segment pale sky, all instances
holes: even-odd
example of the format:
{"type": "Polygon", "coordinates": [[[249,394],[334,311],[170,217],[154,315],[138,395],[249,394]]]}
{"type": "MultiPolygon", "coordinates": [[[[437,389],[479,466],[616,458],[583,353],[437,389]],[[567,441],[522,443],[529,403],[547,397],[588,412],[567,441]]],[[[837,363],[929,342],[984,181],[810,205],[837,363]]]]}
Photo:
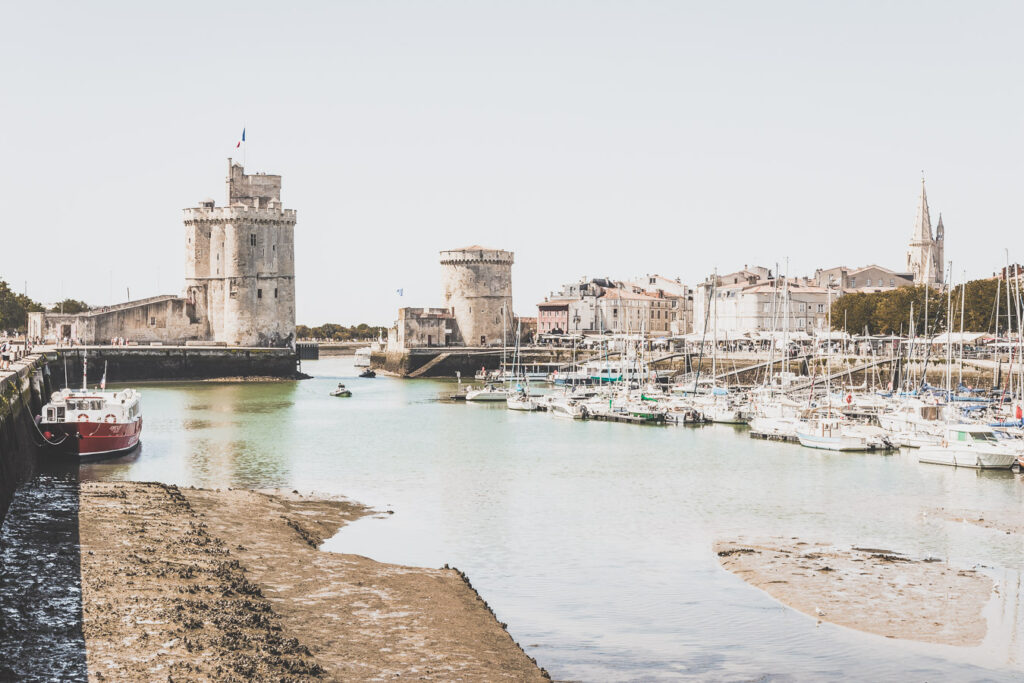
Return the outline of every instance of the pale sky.
{"type": "Polygon", "coordinates": [[[1005,259],[1024,261],[1020,224],[1024,4],[1009,2],[620,2],[580,1],[448,2],[367,0],[362,2],[5,3],[0,53],[0,278],[46,303],[70,295],[96,305],[182,290],[184,266],[182,210],[208,195],[223,203],[225,168],[244,125],[247,129],[247,171],[282,174],[284,205],[296,209],[297,322],[392,323],[397,307],[440,305],[438,251],[471,244],[514,250],[514,308],[528,316],[546,293],[582,276],[624,277],[655,272],[694,283],[713,271],[790,260],[791,275],[842,264],[903,268],[923,169],[934,223],[942,212],[954,272],[988,277],[1005,259]]]}

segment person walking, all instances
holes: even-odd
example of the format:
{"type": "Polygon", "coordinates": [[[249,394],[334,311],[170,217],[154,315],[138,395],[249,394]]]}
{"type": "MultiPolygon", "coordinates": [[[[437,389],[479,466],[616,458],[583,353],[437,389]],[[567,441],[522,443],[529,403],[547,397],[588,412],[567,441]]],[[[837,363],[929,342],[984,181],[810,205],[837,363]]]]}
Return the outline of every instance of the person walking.
{"type": "Polygon", "coordinates": [[[0,370],[10,370],[10,358],[11,346],[9,341],[5,339],[0,345],[0,370]]]}

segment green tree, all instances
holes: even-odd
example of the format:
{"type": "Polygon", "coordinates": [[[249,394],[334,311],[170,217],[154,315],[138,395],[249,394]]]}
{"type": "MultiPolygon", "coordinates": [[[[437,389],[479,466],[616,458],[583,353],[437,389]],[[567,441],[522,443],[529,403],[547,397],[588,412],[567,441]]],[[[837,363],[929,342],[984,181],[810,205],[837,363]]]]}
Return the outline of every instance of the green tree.
{"type": "Polygon", "coordinates": [[[91,307],[83,301],[71,299],[70,298],[59,302],[48,310],[53,313],[75,314],[90,311],[91,307]]]}
{"type": "MultiPolygon", "coordinates": [[[[869,334],[908,334],[912,311],[915,335],[932,335],[946,330],[947,305],[951,307],[952,330],[958,331],[963,318],[963,330],[971,332],[995,332],[997,280],[976,280],[954,288],[951,293],[921,285],[874,293],[852,293],[839,298],[832,304],[832,328],[839,330],[845,329],[852,334],[862,334],[866,328],[869,334]]],[[[1003,289],[1000,317],[1000,331],[1006,330],[1005,293],[1003,289]]]]}
{"type": "Polygon", "coordinates": [[[0,330],[23,332],[27,329],[27,313],[45,310],[43,306],[24,295],[14,292],[5,281],[0,280],[0,330]]]}
{"type": "Polygon", "coordinates": [[[348,327],[334,323],[325,323],[317,327],[297,326],[295,335],[300,339],[323,339],[335,341],[347,341],[371,338],[375,338],[381,335],[386,336],[387,328],[380,326],[373,326],[363,323],[348,327]]]}

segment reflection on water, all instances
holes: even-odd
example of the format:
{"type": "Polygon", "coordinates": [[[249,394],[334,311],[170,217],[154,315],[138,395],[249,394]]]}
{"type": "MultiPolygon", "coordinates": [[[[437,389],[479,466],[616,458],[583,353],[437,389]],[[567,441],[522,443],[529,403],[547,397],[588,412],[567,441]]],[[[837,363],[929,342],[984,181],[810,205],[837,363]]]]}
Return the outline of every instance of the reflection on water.
{"type": "Polygon", "coordinates": [[[1021,538],[935,518],[934,509],[1022,510],[1024,485],[1016,475],[919,465],[911,454],[853,456],[749,439],[745,431],[727,427],[649,429],[609,423],[584,423],[510,411],[501,406],[444,404],[432,400],[448,383],[357,378],[349,359],[330,359],[303,364],[316,379],[296,383],[150,385],[142,387],[146,423],[141,451],[133,458],[83,466],[82,478],[153,480],[210,487],[287,487],[346,496],[396,513],[355,522],[326,544],[328,548],[400,563],[434,566],[450,563],[466,571],[518,641],[557,678],[604,680],[648,678],[869,680],[1012,679],[1019,676],[1022,657],[1018,587],[1024,556],[1021,538]],[[992,631],[982,648],[964,649],[902,643],[821,623],[787,608],[720,568],[710,548],[715,538],[793,536],[810,541],[889,548],[918,557],[935,556],[967,568],[976,564],[998,568],[1001,594],[989,607],[992,631]],[[327,395],[340,379],[354,392],[352,399],[338,400],[327,395]]]}

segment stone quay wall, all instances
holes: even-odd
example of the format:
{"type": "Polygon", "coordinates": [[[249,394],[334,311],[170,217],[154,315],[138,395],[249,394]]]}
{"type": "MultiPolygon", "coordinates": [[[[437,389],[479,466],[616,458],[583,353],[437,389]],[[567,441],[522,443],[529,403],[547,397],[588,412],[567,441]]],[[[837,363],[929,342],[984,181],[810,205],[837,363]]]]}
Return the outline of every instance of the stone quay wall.
{"type": "Polygon", "coordinates": [[[88,382],[93,385],[100,381],[106,363],[107,381],[111,383],[152,380],[188,380],[242,377],[271,377],[283,379],[299,378],[297,354],[288,348],[238,347],[158,347],[75,347],[51,350],[46,353],[51,375],[61,388],[65,383],[65,360],[67,369],[67,384],[73,387],[82,385],[83,356],[87,356],[88,382]]]}
{"type": "Polygon", "coordinates": [[[0,526],[3,521],[15,490],[32,476],[35,470],[38,445],[41,441],[32,419],[42,406],[44,396],[48,396],[50,385],[42,356],[33,355],[14,365],[15,370],[0,372],[0,526]]]}
{"type": "MultiPolygon", "coordinates": [[[[472,379],[483,366],[488,370],[495,370],[501,365],[502,348],[473,349],[441,347],[374,352],[371,356],[371,367],[400,377],[455,378],[458,371],[464,379],[472,379]]],[[[573,355],[571,349],[532,349],[521,351],[522,363],[527,366],[534,363],[571,363],[573,355]]],[[[506,363],[511,364],[513,349],[505,349],[506,363]]],[[[577,361],[581,362],[586,359],[585,354],[577,352],[577,361]]]]}

